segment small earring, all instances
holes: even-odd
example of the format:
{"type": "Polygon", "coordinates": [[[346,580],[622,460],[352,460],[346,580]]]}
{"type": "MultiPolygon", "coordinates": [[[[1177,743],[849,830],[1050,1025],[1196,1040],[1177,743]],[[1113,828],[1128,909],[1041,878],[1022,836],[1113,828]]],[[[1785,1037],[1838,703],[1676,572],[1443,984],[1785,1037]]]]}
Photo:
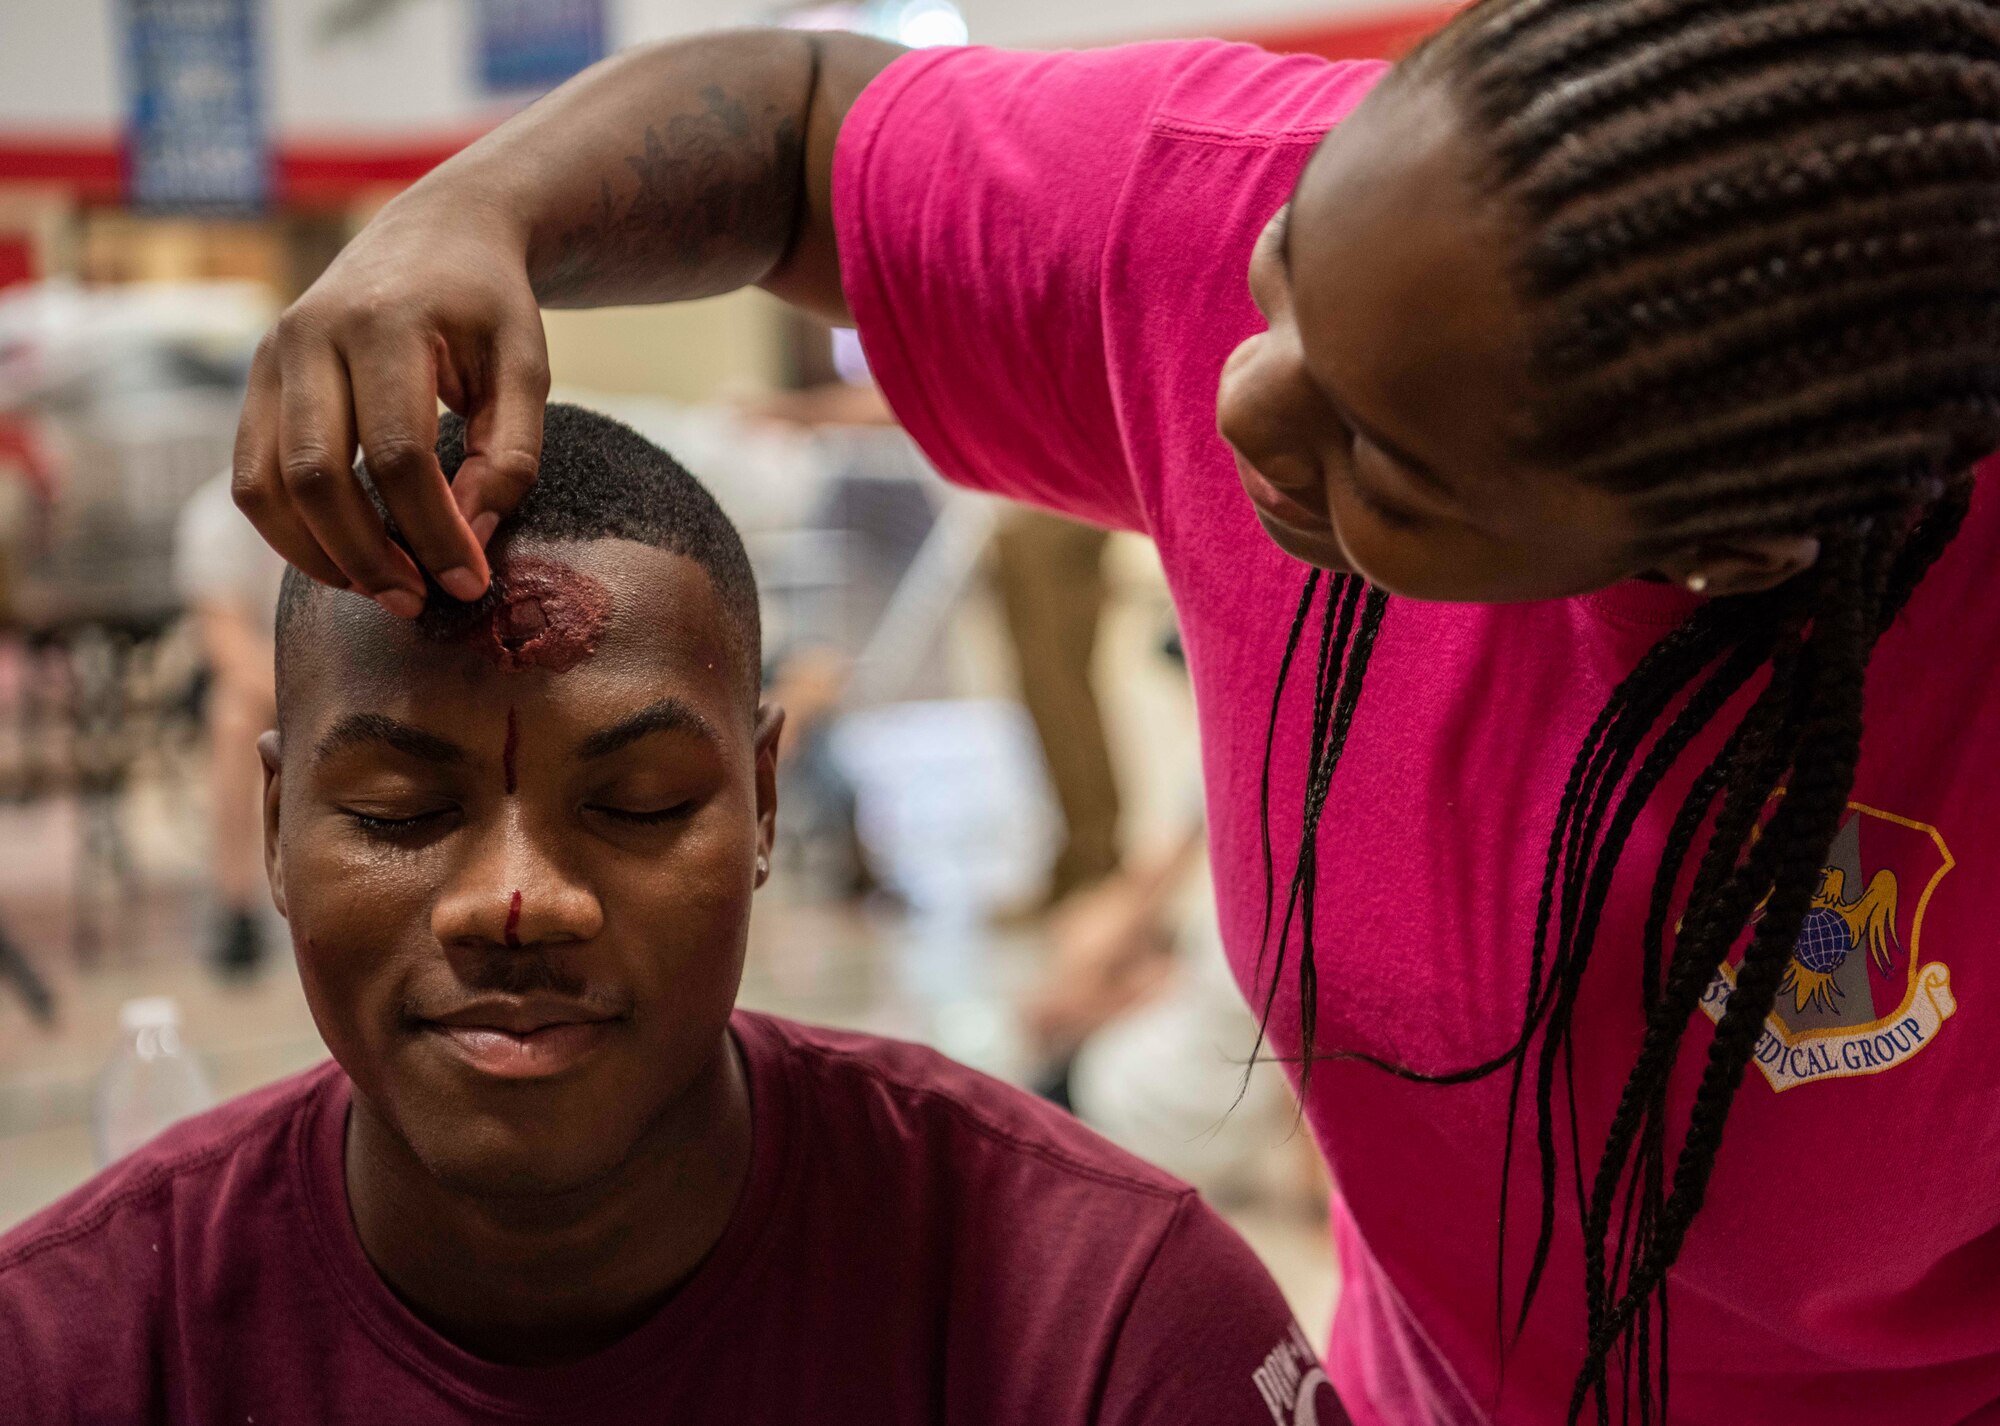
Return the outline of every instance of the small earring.
{"type": "Polygon", "coordinates": [[[1698,595],[1705,593],[1709,584],[1709,578],[1706,573],[1699,571],[1688,574],[1685,583],[1689,591],[1698,595]]]}
{"type": "Polygon", "coordinates": [[[769,861],[767,856],[760,854],[757,859],[756,866],[758,876],[762,877],[768,875],[769,871],[769,861]]]}

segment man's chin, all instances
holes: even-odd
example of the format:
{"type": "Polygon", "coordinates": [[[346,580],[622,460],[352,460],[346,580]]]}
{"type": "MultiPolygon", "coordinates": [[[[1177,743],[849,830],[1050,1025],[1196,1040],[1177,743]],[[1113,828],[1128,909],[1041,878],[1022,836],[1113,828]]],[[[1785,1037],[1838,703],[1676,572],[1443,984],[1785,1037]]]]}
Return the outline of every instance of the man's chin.
{"type": "Polygon", "coordinates": [[[490,1122],[458,1122],[447,1132],[432,1134],[420,1129],[409,1137],[411,1149],[430,1174],[447,1191],[473,1199],[508,1201],[549,1200],[584,1193],[614,1176],[630,1155],[630,1143],[608,1136],[581,1144],[572,1133],[547,1133],[548,1125],[520,1126],[490,1122]]]}
{"type": "Polygon", "coordinates": [[[643,1097],[619,1077],[591,1075],[580,1081],[468,1086],[454,1077],[440,1084],[428,1077],[390,1091],[391,1128],[432,1178],[451,1192],[482,1199],[544,1199],[582,1192],[616,1174],[645,1136],[647,1119],[604,1113],[610,1105],[631,1105],[643,1097]]]}
{"type": "MultiPolygon", "coordinates": [[[[419,1036],[373,1056],[368,1081],[356,1078],[357,1096],[366,1096],[382,1129],[429,1178],[449,1193],[496,1202],[539,1200],[557,1208],[564,1197],[588,1196],[630,1170],[635,1162],[701,1136],[712,1106],[690,1090],[717,1082],[699,1061],[683,1070],[677,1061],[685,1046],[660,1047],[638,1056],[616,1054],[596,1056],[573,1072],[541,1079],[511,1080],[471,1072],[419,1036]]],[[[714,1041],[719,1051],[728,1041],[719,1028],[714,1041]]]]}

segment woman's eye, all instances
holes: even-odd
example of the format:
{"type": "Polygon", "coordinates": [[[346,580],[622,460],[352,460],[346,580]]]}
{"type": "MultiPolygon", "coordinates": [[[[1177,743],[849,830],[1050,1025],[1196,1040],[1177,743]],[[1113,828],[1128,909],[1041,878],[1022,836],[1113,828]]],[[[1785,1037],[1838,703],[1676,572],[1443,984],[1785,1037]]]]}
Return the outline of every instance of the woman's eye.
{"type": "Polygon", "coordinates": [[[1356,480],[1352,486],[1357,498],[1371,513],[1386,524],[1401,530],[1413,530],[1421,527],[1426,523],[1424,519],[1402,508],[1382,501],[1362,481],[1356,480]]]}
{"type": "Polygon", "coordinates": [[[1400,530],[1413,530],[1423,527],[1432,522],[1407,507],[1383,499],[1359,472],[1363,442],[1360,436],[1350,430],[1347,436],[1348,486],[1358,501],[1373,515],[1387,525],[1400,530]]]}

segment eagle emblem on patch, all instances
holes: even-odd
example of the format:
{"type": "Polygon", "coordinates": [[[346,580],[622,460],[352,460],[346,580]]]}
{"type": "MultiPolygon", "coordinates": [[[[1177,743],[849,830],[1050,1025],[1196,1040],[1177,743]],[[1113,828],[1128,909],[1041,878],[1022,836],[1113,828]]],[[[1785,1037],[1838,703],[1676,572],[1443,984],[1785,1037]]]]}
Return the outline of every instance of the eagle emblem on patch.
{"type": "MultiPolygon", "coordinates": [[[[1857,803],[1849,803],[1849,815],[1835,839],[1755,1053],[1755,1062],[1774,1090],[1783,1091],[1818,1080],[1881,1073],[1926,1049],[1957,1009],[1946,964],[1921,955],[1925,914],[1936,888],[1956,863],[1937,828],[1857,803]]],[[[1734,963],[1721,966],[1701,1001],[1710,1018],[1719,1020],[1736,985],[1734,963]]]]}

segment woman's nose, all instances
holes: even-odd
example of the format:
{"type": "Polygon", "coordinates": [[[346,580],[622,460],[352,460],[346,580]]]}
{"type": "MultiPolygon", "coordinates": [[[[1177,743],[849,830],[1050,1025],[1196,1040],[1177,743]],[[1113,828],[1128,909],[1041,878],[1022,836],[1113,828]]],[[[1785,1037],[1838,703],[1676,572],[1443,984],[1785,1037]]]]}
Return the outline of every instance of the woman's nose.
{"type": "Polygon", "coordinates": [[[1217,398],[1217,429],[1226,442],[1253,460],[1270,444],[1282,425],[1278,396],[1264,357],[1268,334],[1258,334],[1239,345],[1226,361],[1219,383],[1217,398]]]}

